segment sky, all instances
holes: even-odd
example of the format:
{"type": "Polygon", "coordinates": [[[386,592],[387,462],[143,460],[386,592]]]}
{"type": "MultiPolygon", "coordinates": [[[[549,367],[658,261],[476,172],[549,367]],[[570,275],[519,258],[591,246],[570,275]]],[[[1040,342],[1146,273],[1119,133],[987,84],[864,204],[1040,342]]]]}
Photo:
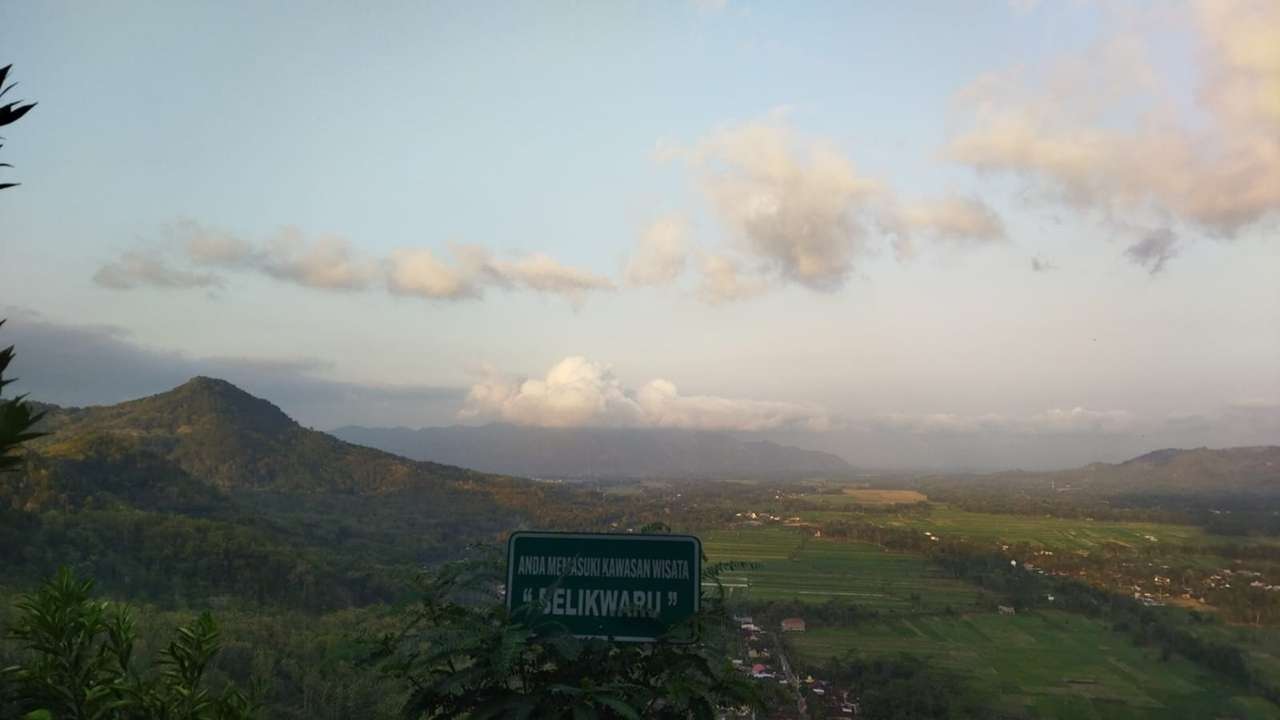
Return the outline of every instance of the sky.
{"type": "Polygon", "coordinates": [[[591,3],[311,3],[87,3],[0,1],[0,47],[18,85],[6,98],[40,103],[5,133],[0,207],[0,342],[17,344],[16,389],[57,404],[106,404],[165,390],[196,374],[224,376],[321,430],[348,424],[421,426],[499,422],[546,426],[676,427],[764,436],[838,453],[859,466],[881,468],[1051,468],[1122,459],[1162,446],[1280,444],[1280,3],[1270,0],[1189,2],[769,3],[743,0],[591,3]]]}

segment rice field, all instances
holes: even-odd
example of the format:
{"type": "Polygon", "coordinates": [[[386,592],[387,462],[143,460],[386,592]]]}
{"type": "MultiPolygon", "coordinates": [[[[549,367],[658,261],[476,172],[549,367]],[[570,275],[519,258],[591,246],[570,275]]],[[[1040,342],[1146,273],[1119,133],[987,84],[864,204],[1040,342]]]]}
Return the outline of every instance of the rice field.
{"type": "Polygon", "coordinates": [[[794,528],[762,527],[711,531],[701,534],[705,553],[711,562],[736,562],[756,563],[756,567],[725,572],[720,578],[731,598],[747,600],[796,600],[808,602],[835,600],[884,609],[940,610],[948,606],[958,610],[972,608],[983,595],[975,586],[944,576],[921,556],[905,553],[887,552],[875,545],[814,538],[794,528]]]}
{"type": "Polygon", "coordinates": [[[999,707],[1020,717],[1071,719],[1116,718],[1163,719],[1172,718],[1280,718],[1276,708],[1261,698],[1246,696],[1178,656],[1163,661],[1155,649],[1137,647],[1099,622],[1080,616],[1057,612],[1040,612],[1011,616],[992,614],[892,617],[843,628],[814,628],[787,637],[796,660],[817,667],[827,659],[851,651],[868,657],[908,653],[927,657],[938,665],[969,677],[977,686],[996,696],[999,707]]]}
{"type": "Polygon", "coordinates": [[[818,493],[803,495],[804,500],[824,505],[839,507],[847,505],[880,506],[893,505],[907,505],[925,502],[928,498],[922,493],[912,490],[876,489],[846,488],[839,494],[818,493]]]}
{"type": "MultiPolygon", "coordinates": [[[[1225,541],[1205,533],[1201,528],[1188,525],[1124,521],[1103,521],[1084,518],[1069,518],[972,512],[943,505],[934,505],[925,513],[908,512],[885,515],[859,515],[856,519],[882,524],[889,527],[901,527],[929,531],[942,537],[957,536],[977,541],[1001,542],[1010,544],[1023,542],[1053,550],[1092,550],[1106,543],[1118,543],[1135,548],[1157,543],[1203,545],[1225,541]]],[[[851,517],[847,513],[836,511],[812,511],[799,514],[807,521],[818,522],[851,517]]]]}

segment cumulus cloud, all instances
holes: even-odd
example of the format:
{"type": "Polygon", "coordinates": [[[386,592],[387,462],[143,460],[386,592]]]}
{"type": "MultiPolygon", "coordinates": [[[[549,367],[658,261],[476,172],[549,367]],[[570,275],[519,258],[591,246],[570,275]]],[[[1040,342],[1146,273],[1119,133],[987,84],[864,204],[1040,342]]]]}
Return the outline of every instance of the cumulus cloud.
{"type": "Polygon", "coordinates": [[[843,285],[866,243],[865,210],[881,186],[858,173],[850,162],[831,145],[820,141],[803,141],[784,125],[768,122],[756,122],[718,131],[700,143],[692,156],[702,172],[702,186],[720,220],[738,234],[747,252],[779,277],[816,290],[832,291],[843,285]]]}
{"type": "Polygon", "coordinates": [[[131,251],[123,254],[117,259],[106,263],[95,272],[93,280],[97,285],[118,290],[125,290],[145,286],[165,288],[218,288],[224,285],[223,279],[213,274],[184,271],[172,267],[161,257],[142,251],[131,251]]]}
{"type": "Polygon", "coordinates": [[[323,236],[313,239],[306,238],[299,229],[290,227],[282,230],[269,240],[261,256],[260,269],[271,277],[306,287],[335,290],[357,290],[366,288],[376,275],[377,269],[375,262],[358,257],[348,241],[336,236],[323,236]]]}
{"type": "MultiPolygon", "coordinates": [[[[1189,26],[1198,43],[1199,86],[1192,113],[1180,107],[1176,78],[1167,81],[1150,60],[1145,38],[1117,33],[1082,55],[1062,57],[1044,73],[1004,72],[982,77],[959,96],[969,123],[950,140],[945,154],[982,172],[1009,174],[1023,179],[1049,200],[1096,213],[1118,227],[1181,224],[1203,233],[1228,238],[1280,211],[1280,74],[1280,5],[1270,0],[1226,0],[1196,3],[1189,26]]],[[[1169,256],[1158,252],[1161,242],[1150,242],[1160,267],[1169,256]]]]}
{"type": "Polygon", "coordinates": [[[201,265],[235,268],[249,267],[258,261],[261,253],[249,242],[223,229],[207,226],[185,218],[172,224],[167,229],[169,234],[181,245],[192,262],[201,265]]]}
{"type": "Polygon", "coordinates": [[[390,292],[396,295],[421,297],[431,299],[448,299],[453,300],[479,297],[480,289],[476,281],[477,274],[474,269],[444,262],[430,249],[419,248],[415,249],[400,249],[393,252],[387,263],[387,285],[390,292]]]}
{"type": "Polygon", "coordinates": [[[900,211],[898,219],[901,230],[909,233],[922,232],[943,240],[976,243],[1003,241],[1006,236],[1004,225],[998,214],[984,202],[975,198],[953,196],[934,202],[923,202],[910,205],[900,211]]]}
{"type": "Polygon", "coordinates": [[[468,245],[456,245],[452,247],[453,262],[446,262],[427,249],[404,249],[395,251],[386,264],[388,289],[394,294],[417,296],[432,299],[459,299],[480,297],[487,286],[517,289],[560,295],[576,305],[581,303],[588,292],[614,289],[614,284],[608,278],[566,266],[543,254],[534,254],[513,260],[496,259],[483,247],[468,245]]]}
{"type": "Polygon", "coordinates": [[[684,429],[753,431],[791,427],[821,430],[831,426],[830,418],[822,408],[797,404],[682,394],[672,382],[660,379],[653,380],[634,390],[626,389],[608,367],[579,356],[564,358],[549,370],[543,378],[518,379],[494,375],[472,386],[459,417],[468,420],[497,421],[541,427],[581,427],[585,426],[679,428],[684,429]]]}
{"type": "Polygon", "coordinates": [[[650,286],[671,284],[677,280],[685,268],[689,252],[688,247],[689,226],[686,219],[679,215],[669,215],[657,219],[643,232],[624,270],[624,279],[630,286],[650,286]]]}
{"type": "Polygon", "coordinates": [[[566,266],[544,254],[537,253],[512,261],[488,260],[484,267],[487,274],[498,279],[502,283],[531,290],[561,295],[575,303],[580,303],[588,292],[614,289],[615,285],[610,279],[579,269],[566,266]]]}
{"type": "Polygon", "coordinates": [[[448,259],[427,248],[401,248],[382,260],[361,256],[348,240],[335,235],[308,236],[295,227],[286,227],[257,244],[229,232],[185,219],[166,228],[171,241],[166,249],[133,250],[99,269],[94,280],[107,287],[129,289],[145,286],[174,287],[221,286],[219,276],[174,269],[171,259],[174,255],[194,266],[258,273],[277,280],[323,290],[365,290],[380,282],[394,295],[453,300],[482,297],[484,287],[499,287],[559,295],[578,305],[588,292],[612,289],[615,285],[608,278],[562,264],[542,253],[507,259],[496,258],[485,248],[473,245],[451,245],[448,259]]]}
{"type": "MultiPolygon", "coordinates": [[[[377,262],[360,257],[348,240],[334,235],[309,237],[296,227],[284,227],[261,243],[255,244],[228,231],[189,220],[182,220],[168,226],[167,231],[172,246],[192,265],[230,270],[258,272],[272,278],[306,287],[328,290],[359,290],[367,288],[377,275],[377,262]]],[[[165,254],[154,250],[150,256],[159,263],[165,254]]]]}
{"type": "Polygon", "coordinates": [[[745,272],[738,261],[731,256],[715,253],[703,253],[700,258],[699,269],[701,280],[697,290],[698,296],[705,301],[714,304],[744,299],[760,295],[767,290],[767,281],[761,276],[745,272]]]}
{"type": "Polygon", "coordinates": [[[877,241],[889,240],[898,259],[905,260],[914,253],[914,237],[972,245],[1005,239],[1005,228],[998,214],[980,199],[951,195],[935,200],[902,200],[888,184],[862,174],[832,141],[800,135],[785,122],[785,113],[776,112],[764,119],[721,128],[686,149],[664,142],[658,150],[659,161],[682,160],[693,174],[714,218],[728,232],[725,246],[699,253],[701,281],[697,296],[714,303],[754,296],[782,284],[796,284],[818,292],[831,292],[843,287],[864,257],[877,250],[877,241]]]}
{"type": "Polygon", "coordinates": [[[1176,235],[1167,228],[1160,228],[1149,233],[1126,249],[1125,254],[1131,261],[1146,268],[1153,275],[1160,273],[1165,267],[1168,261],[1178,254],[1178,244],[1176,235]]]}

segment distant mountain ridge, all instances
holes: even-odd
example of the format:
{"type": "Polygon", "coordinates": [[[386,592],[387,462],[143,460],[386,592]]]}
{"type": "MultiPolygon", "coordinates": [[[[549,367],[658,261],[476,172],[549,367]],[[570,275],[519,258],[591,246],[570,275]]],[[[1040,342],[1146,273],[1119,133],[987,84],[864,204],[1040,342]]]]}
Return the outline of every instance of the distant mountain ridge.
{"type": "Polygon", "coordinates": [[[1226,448],[1158,449],[1119,463],[1096,462],[1078,468],[1043,472],[1012,471],[982,475],[936,475],[923,478],[926,484],[964,482],[973,486],[1052,490],[1058,493],[1081,493],[1105,497],[1128,495],[1160,495],[1190,497],[1211,495],[1280,496],[1280,446],[1246,446],[1226,448]]]}
{"type": "Polygon", "coordinates": [[[741,440],[725,433],[668,429],[590,428],[544,428],[497,424],[476,427],[460,426],[415,429],[348,426],[332,431],[339,438],[407,457],[469,467],[479,471],[541,477],[577,478],[594,477],[721,477],[733,475],[763,476],[845,472],[852,469],[844,459],[829,453],[791,447],[768,441],[741,440]]]}

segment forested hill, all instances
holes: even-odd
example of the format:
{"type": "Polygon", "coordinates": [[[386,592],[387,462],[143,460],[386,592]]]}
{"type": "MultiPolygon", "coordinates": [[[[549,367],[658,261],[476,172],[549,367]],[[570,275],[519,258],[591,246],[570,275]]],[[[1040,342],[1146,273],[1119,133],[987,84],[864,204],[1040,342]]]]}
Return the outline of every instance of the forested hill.
{"type": "Polygon", "coordinates": [[[111,406],[80,408],[39,407],[48,413],[37,428],[49,434],[26,445],[25,463],[19,472],[0,474],[0,572],[11,584],[36,580],[67,564],[97,579],[106,590],[128,597],[167,602],[201,602],[216,595],[313,610],[392,599],[408,587],[406,580],[417,568],[454,557],[471,542],[494,542],[509,530],[532,525],[544,508],[572,513],[582,490],[413,460],[349,443],[298,425],[276,406],[218,379],[196,378],[168,392],[111,406]]]}
{"type": "Polygon", "coordinates": [[[1154,451],[1120,463],[1095,463],[1081,468],[1041,474],[1040,479],[1051,483],[1055,490],[1108,494],[1157,493],[1175,495],[1235,494],[1248,495],[1280,495],[1280,446],[1256,446],[1227,448],[1165,449],[1154,451]]]}
{"type": "MultiPolygon", "coordinates": [[[[1203,492],[1206,488],[1230,492],[1270,494],[1280,494],[1280,446],[1257,446],[1216,449],[1207,448],[1158,450],[1100,470],[1101,480],[1115,487],[1139,490],[1161,490],[1171,492],[1203,492]]],[[[1077,472],[1083,481],[1084,474],[1077,472]]]]}
{"type": "Polygon", "coordinates": [[[272,403],[253,396],[223,380],[199,376],[168,392],[111,406],[80,408],[42,407],[49,412],[39,428],[51,434],[29,445],[36,454],[55,457],[81,457],[108,441],[135,451],[149,452],[174,464],[191,476],[224,490],[254,489],[258,490],[379,493],[431,486],[467,486],[487,479],[485,475],[453,466],[408,460],[382,451],[346,443],[330,435],[300,426],[272,403]]]}
{"type": "Polygon", "coordinates": [[[852,470],[846,461],[836,455],[761,441],[744,440],[724,433],[668,429],[602,428],[542,428],[495,424],[478,427],[394,428],[341,427],[333,432],[340,438],[414,458],[435,460],[493,472],[544,477],[580,478],[585,477],[715,477],[738,476],[778,477],[820,473],[842,473],[852,470]]]}

